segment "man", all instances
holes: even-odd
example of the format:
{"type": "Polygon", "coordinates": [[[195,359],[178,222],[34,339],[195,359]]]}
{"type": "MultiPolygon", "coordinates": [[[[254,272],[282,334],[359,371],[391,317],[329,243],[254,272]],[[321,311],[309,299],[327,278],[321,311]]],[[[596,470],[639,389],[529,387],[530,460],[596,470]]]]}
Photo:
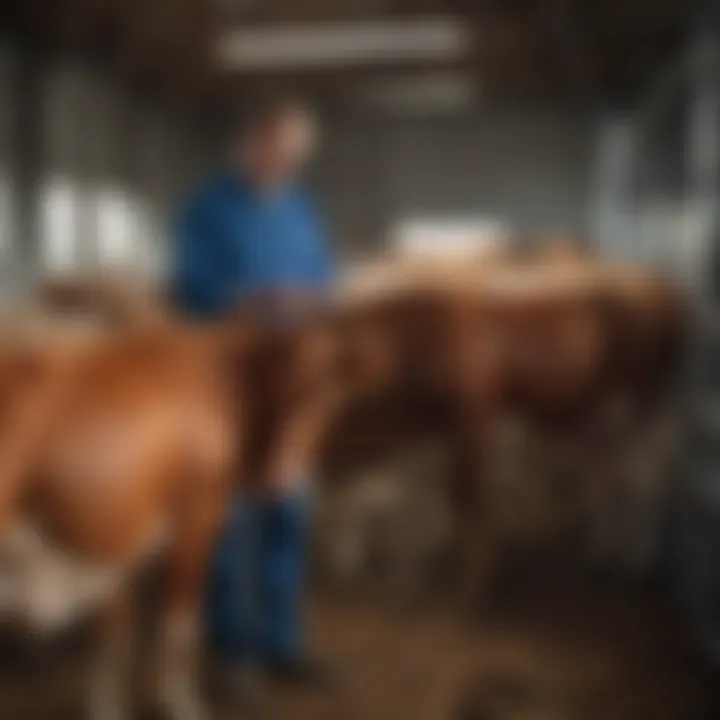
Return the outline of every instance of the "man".
{"type": "MultiPolygon", "coordinates": [[[[241,129],[235,128],[229,165],[199,191],[182,214],[178,232],[173,284],[177,306],[191,318],[217,318],[240,307],[259,312],[260,319],[268,322],[287,321],[292,309],[312,301],[312,295],[331,281],[333,269],[320,220],[296,181],[313,148],[315,128],[311,115],[303,106],[290,102],[277,102],[261,107],[241,129]]],[[[308,500],[302,468],[295,468],[290,477],[259,479],[259,491],[247,497],[237,498],[213,560],[208,606],[208,634],[211,647],[235,668],[261,665],[269,672],[293,679],[316,681],[324,676],[317,664],[310,662],[304,650],[299,606],[303,581],[304,548],[308,526],[308,500]]]]}

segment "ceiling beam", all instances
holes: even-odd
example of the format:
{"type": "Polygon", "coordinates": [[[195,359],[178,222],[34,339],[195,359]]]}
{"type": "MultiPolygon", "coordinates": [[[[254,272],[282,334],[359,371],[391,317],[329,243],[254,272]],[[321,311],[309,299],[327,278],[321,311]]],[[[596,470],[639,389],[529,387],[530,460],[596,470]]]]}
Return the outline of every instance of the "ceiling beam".
{"type": "Polygon", "coordinates": [[[582,21],[578,11],[578,4],[572,0],[549,0],[549,11],[547,15],[547,36],[555,52],[559,72],[564,73],[578,100],[594,105],[600,102],[603,91],[598,55],[599,51],[593,35],[582,21]]]}
{"type": "Polygon", "coordinates": [[[693,3],[686,0],[303,0],[229,0],[225,10],[221,0],[14,0],[6,10],[8,20],[41,48],[107,56],[116,71],[154,95],[201,106],[225,95],[231,100],[243,89],[271,84],[297,87],[302,91],[338,97],[350,86],[387,74],[403,75],[457,69],[475,75],[483,92],[523,92],[538,91],[589,99],[613,91],[613,87],[630,87],[649,74],[663,53],[662,43],[674,43],[691,13],[693,3]],[[237,23],[306,22],[429,16],[436,14],[466,18],[478,35],[468,57],[456,62],[380,63],[370,68],[321,68],[304,71],[223,71],[217,67],[214,49],[219,30],[237,23]]]}
{"type": "Polygon", "coordinates": [[[213,5],[205,0],[185,0],[185,14],[183,23],[179,25],[179,30],[172,38],[167,49],[169,93],[180,101],[205,102],[216,87],[217,68],[213,50],[219,33],[218,15],[213,5]]]}
{"type": "Polygon", "coordinates": [[[130,77],[147,76],[155,76],[158,72],[171,36],[178,31],[178,25],[182,20],[187,0],[154,0],[150,2],[142,0],[130,0],[131,9],[126,10],[123,26],[124,39],[121,48],[123,66],[130,77]]]}
{"type": "Polygon", "coordinates": [[[91,47],[106,13],[115,0],[64,0],[64,2],[55,2],[56,15],[54,29],[57,44],[59,48],[72,52],[79,52],[91,47]]]}

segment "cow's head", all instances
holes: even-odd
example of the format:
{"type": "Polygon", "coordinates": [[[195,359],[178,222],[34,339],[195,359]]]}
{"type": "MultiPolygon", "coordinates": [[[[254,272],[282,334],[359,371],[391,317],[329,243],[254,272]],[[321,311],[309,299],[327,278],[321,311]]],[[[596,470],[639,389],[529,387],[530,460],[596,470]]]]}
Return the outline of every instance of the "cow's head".
{"type": "Polygon", "coordinates": [[[441,391],[447,374],[447,361],[448,337],[453,332],[454,306],[446,295],[432,291],[408,291],[338,313],[331,330],[333,341],[333,362],[343,405],[362,404],[367,400],[386,399],[392,397],[424,397],[441,391]]]}
{"type": "MultiPolygon", "coordinates": [[[[425,403],[446,395],[455,370],[450,356],[457,343],[451,342],[456,318],[455,308],[444,295],[412,292],[376,300],[358,307],[340,307],[296,325],[283,328],[255,328],[243,353],[242,376],[243,391],[249,411],[248,434],[252,437],[250,454],[275,467],[257,471],[286,474],[313,464],[316,449],[340,415],[376,402],[425,403]]],[[[256,468],[260,460],[249,462],[256,468]]]]}

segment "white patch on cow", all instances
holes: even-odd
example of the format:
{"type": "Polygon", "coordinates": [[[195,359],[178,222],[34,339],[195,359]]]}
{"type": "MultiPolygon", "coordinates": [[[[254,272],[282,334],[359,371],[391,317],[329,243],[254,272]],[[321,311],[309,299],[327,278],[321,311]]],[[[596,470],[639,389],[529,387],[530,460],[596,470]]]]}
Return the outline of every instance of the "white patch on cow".
{"type": "Polygon", "coordinates": [[[5,534],[0,545],[0,619],[18,622],[32,633],[42,633],[55,630],[67,625],[89,611],[94,609],[116,591],[141,559],[145,558],[161,546],[164,533],[156,532],[144,543],[130,561],[109,565],[93,563],[65,551],[52,542],[36,527],[29,523],[18,523],[5,534]]]}

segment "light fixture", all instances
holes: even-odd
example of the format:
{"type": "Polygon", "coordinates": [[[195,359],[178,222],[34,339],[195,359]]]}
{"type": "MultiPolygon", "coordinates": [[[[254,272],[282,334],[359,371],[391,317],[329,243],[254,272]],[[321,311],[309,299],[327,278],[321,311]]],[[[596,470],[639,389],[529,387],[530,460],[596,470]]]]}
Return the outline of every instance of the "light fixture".
{"type": "Polygon", "coordinates": [[[472,39],[469,24],[457,18],[439,16],[425,18],[309,24],[267,25],[228,30],[219,39],[217,47],[218,59],[225,68],[241,70],[264,70],[376,64],[396,62],[432,62],[452,60],[465,56],[470,50],[472,39]]]}
{"type": "Polygon", "coordinates": [[[356,104],[376,110],[401,113],[424,113],[449,112],[467,109],[478,99],[479,91],[477,81],[470,74],[458,71],[439,71],[430,73],[400,76],[370,80],[351,91],[351,100],[356,104]]]}

